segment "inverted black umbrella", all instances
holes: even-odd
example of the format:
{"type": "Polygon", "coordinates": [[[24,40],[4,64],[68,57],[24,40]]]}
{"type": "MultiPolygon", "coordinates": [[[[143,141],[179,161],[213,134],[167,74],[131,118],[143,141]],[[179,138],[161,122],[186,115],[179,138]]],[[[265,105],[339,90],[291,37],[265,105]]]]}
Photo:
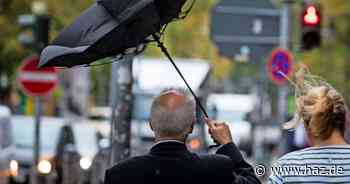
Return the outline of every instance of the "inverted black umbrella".
{"type": "Polygon", "coordinates": [[[193,0],[187,11],[182,9],[187,0],[99,0],[88,9],[69,26],[48,46],[43,50],[40,60],[39,67],[53,66],[60,67],[71,67],[79,65],[88,66],[95,61],[106,57],[115,56],[123,56],[128,54],[132,54],[136,55],[144,50],[146,44],[153,41],[156,42],[161,49],[171,62],[183,80],[206,117],[208,117],[207,113],[192,89],[171,57],[163,43],[161,41],[161,37],[167,24],[176,19],[184,18],[193,7],[195,0],[193,0]]]}
{"type": "Polygon", "coordinates": [[[180,17],[182,13],[182,8],[187,0],[98,0],[69,26],[64,30],[60,34],[50,45],[43,50],[39,66],[53,66],[70,67],[80,65],[86,65],[98,60],[106,57],[127,54],[131,52],[136,54],[143,51],[144,47],[149,41],[148,37],[155,33],[160,31],[163,26],[175,19],[180,17]]]}

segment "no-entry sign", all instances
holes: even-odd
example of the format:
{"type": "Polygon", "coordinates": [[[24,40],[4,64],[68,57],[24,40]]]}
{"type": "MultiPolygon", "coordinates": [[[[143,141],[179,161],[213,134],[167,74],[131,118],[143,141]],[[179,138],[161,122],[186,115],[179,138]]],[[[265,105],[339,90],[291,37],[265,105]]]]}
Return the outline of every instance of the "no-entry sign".
{"type": "Polygon", "coordinates": [[[20,67],[18,73],[18,80],[20,85],[22,89],[27,95],[34,96],[42,96],[46,95],[51,92],[56,86],[58,82],[58,73],[56,68],[52,67],[40,68],[40,69],[37,67],[39,62],[39,56],[33,56],[23,61],[23,63],[20,67]]]}
{"type": "Polygon", "coordinates": [[[287,51],[279,48],[273,51],[269,60],[268,63],[267,67],[271,80],[278,85],[284,84],[287,81],[287,77],[291,75],[293,68],[293,59],[291,54],[287,51]]]}

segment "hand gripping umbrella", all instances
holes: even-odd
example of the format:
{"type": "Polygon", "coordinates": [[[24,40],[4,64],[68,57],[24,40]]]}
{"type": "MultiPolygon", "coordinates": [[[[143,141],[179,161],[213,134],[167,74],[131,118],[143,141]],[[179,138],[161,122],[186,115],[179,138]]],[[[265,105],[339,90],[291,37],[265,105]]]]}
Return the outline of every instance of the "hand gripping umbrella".
{"type": "Polygon", "coordinates": [[[160,39],[168,23],[185,17],[193,7],[195,0],[193,0],[187,10],[183,10],[185,3],[189,0],[97,0],[97,2],[80,15],[72,24],[62,31],[54,41],[42,51],[39,67],[54,66],[59,67],[88,66],[95,61],[104,58],[112,56],[122,56],[130,54],[135,55],[141,53],[149,42],[156,42],[163,52],[168,58],[179,74],[194,97],[196,102],[207,118],[208,115],[198,98],[187,82],[166,48],[160,39]]]}

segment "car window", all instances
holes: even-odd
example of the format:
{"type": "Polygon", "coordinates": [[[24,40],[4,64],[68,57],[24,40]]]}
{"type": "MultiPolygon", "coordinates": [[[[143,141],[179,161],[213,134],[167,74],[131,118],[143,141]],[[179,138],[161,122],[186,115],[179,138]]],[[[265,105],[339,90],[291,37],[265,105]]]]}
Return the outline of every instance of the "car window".
{"type": "Polygon", "coordinates": [[[85,155],[96,154],[98,150],[97,139],[97,133],[94,127],[90,126],[83,126],[75,125],[73,128],[74,133],[75,141],[77,148],[81,154],[85,155]]]}
{"type": "Polygon", "coordinates": [[[1,118],[0,121],[0,147],[2,148],[6,148],[10,146],[11,146],[12,142],[11,129],[10,119],[8,118],[1,118]]]}
{"type": "MultiPolygon", "coordinates": [[[[32,121],[14,121],[12,122],[13,126],[14,138],[15,145],[19,148],[30,149],[33,147],[34,137],[34,125],[32,121]]],[[[46,122],[41,124],[41,134],[40,132],[41,137],[40,140],[41,144],[41,148],[45,150],[54,151],[57,143],[57,141],[59,134],[60,129],[62,125],[48,122],[46,122]]]]}
{"type": "Polygon", "coordinates": [[[244,121],[244,120],[246,116],[247,112],[239,111],[224,111],[220,110],[222,111],[217,111],[216,119],[218,119],[222,121],[225,121],[233,123],[236,122],[244,121]]]}
{"type": "Polygon", "coordinates": [[[109,120],[109,117],[106,117],[102,115],[98,115],[90,114],[88,118],[88,119],[98,121],[105,121],[109,120]]]}
{"type": "Polygon", "coordinates": [[[62,126],[61,124],[47,123],[46,123],[42,126],[41,131],[41,141],[42,149],[46,149],[52,151],[56,148],[56,145],[58,141],[60,130],[62,126]]]}

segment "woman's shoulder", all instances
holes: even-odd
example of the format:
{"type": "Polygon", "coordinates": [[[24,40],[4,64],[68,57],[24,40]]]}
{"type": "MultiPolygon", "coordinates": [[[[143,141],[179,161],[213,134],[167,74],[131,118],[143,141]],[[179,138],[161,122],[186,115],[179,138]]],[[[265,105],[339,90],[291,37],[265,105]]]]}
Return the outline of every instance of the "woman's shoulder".
{"type": "Polygon", "coordinates": [[[312,147],[306,148],[299,151],[299,155],[310,155],[327,154],[343,154],[350,153],[350,145],[328,145],[330,146],[312,147]]]}
{"type": "Polygon", "coordinates": [[[312,147],[307,148],[300,150],[294,151],[286,154],[278,159],[277,162],[280,165],[284,165],[282,164],[293,162],[291,161],[296,161],[314,159],[328,158],[335,157],[346,157],[350,158],[350,145],[332,145],[332,146],[312,147]]]}
{"type": "Polygon", "coordinates": [[[296,151],[295,151],[287,153],[278,159],[277,162],[280,166],[281,165],[286,162],[291,160],[300,158],[300,156],[306,151],[304,150],[298,150],[296,151]]]}

